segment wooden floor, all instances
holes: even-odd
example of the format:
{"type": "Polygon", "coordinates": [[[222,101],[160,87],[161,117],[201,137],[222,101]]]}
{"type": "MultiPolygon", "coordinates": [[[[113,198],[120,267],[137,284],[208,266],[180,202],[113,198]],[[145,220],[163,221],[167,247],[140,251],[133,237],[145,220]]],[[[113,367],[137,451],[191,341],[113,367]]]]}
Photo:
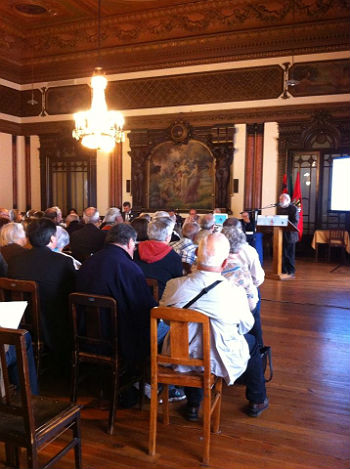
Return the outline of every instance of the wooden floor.
{"type": "MultiPolygon", "coordinates": [[[[308,261],[297,261],[297,279],[281,282],[267,279],[261,289],[262,299],[262,317],[265,343],[272,346],[275,375],[272,382],[267,385],[271,407],[256,419],[248,418],[242,411],[246,403],[244,394],[245,388],[241,386],[225,387],[221,420],[221,435],[212,435],[211,452],[211,467],[216,468],[278,469],[282,468],[319,469],[349,469],[350,401],[350,269],[343,267],[330,274],[333,265],[308,261]]],[[[118,411],[115,434],[111,437],[106,434],[107,411],[88,408],[82,410],[83,467],[87,469],[107,468],[194,468],[199,467],[202,446],[201,433],[197,426],[184,420],[178,412],[181,403],[171,404],[172,411],[171,424],[167,427],[160,423],[158,428],[157,455],[154,459],[146,454],[148,432],[148,404],[141,413],[137,408],[118,411]]],[[[68,454],[56,468],[74,468],[72,454],[68,454]]],[[[50,446],[44,450],[43,456],[52,455],[50,446]]],[[[87,405],[92,398],[83,397],[80,402],[87,405]]],[[[4,451],[1,447],[0,461],[4,461],[4,451]]]]}

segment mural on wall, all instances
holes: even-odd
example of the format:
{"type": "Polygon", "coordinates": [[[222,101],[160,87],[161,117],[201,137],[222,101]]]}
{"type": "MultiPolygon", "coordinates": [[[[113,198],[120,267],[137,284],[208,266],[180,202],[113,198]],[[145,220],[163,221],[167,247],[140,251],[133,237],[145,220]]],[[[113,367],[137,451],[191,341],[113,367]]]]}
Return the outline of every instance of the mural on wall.
{"type": "Polygon", "coordinates": [[[188,209],[194,206],[199,209],[210,209],[213,207],[214,187],[214,161],[212,153],[206,145],[196,140],[189,140],[187,143],[179,144],[169,141],[162,143],[155,147],[150,156],[149,163],[149,207],[153,209],[162,209],[171,207],[183,209],[188,209]]]}
{"type": "Polygon", "coordinates": [[[294,96],[322,95],[327,94],[350,93],[350,60],[335,60],[333,61],[328,61],[308,63],[300,63],[293,66],[290,72],[290,77],[291,77],[298,82],[294,87],[289,87],[289,92],[294,96]]]}

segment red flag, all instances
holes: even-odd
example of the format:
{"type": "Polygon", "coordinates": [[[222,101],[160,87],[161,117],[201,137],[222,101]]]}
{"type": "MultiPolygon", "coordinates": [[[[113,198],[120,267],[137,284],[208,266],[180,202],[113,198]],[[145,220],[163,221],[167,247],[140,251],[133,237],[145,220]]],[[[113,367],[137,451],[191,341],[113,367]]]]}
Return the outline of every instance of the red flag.
{"type": "Polygon", "coordinates": [[[288,193],[287,180],[287,175],[286,172],[283,176],[282,189],[281,193],[288,193]]]}
{"type": "Polygon", "coordinates": [[[292,202],[297,208],[299,212],[298,231],[299,229],[299,241],[301,240],[303,231],[303,213],[302,198],[300,182],[300,174],[298,171],[294,187],[292,202]]]}

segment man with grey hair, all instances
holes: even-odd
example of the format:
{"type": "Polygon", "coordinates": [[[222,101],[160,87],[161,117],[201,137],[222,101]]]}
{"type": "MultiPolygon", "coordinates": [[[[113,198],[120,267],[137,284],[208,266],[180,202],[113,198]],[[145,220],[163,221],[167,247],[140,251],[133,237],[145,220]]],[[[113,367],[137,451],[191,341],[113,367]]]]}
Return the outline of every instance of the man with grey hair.
{"type": "Polygon", "coordinates": [[[200,230],[196,236],[195,241],[196,244],[200,244],[198,243],[205,237],[214,232],[215,224],[215,220],[214,216],[211,212],[210,214],[206,214],[201,217],[199,221],[200,229],[200,230]]]}
{"type": "MultiPolygon", "coordinates": [[[[268,407],[268,400],[266,395],[265,382],[259,349],[254,337],[248,333],[254,324],[254,319],[250,311],[244,290],[229,283],[221,274],[226,264],[230,248],[228,239],[221,233],[213,233],[202,239],[198,247],[197,270],[185,277],[170,280],[167,284],[160,304],[164,306],[172,305],[181,308],[198,295],[204,289],[212,285],[211,289],[201,296],[191,307],[209,317],[211,324],[211,367],[214,374],[224,378],[228,385],[233,384],[244,372],[247,387],[246,394],[249,404],[247,410],[248,416],[257,417],[268,407]]],[[[186,418],[192,421],[198,420],[198,411],[203,396],[202,389],[194,388],[184,388],[187,397],[186,418]]],[[[198,354],[202,350],[198,324],[190,323],[189,330],[190,356],[201,358],[198,354]]],[[[166,354],[170,346],[169,333],[164,340],[163,351],[166,354]]],[[[177,370],[181,372],[189,371],[187,366],[178,366],[177,370]]]]}
{"type": "MultiPolygon", "coordinates": [[[[295,246],[299,239],[299,233],[296,231],[283,231],[282,267],[282,271],[281,280],[295,279],[295,246]]],[[[299,219],[299,213],[297,207],[291,203],[291,199],[288,193],[282,193],[279,197],[279,202],[277,212],[280,215],[288,215],[288,221],[297,226],[299,219]]]]}
{"type": "Polygon", "coordinates": [[[152,278],[158,280],[159,291],[159,295],[162,295],[166,283],[169,279],[182,276],[182,263],[180,257],[169,245],[174,226],[174,222],[168,216],[154,219],[149,224],[147,228],[148,240],[140,242],[134,256],[137,263],[141,268],[147,278],[152,278]]]}
{"type": "Polygon", "coordinates": [[[100,218],[98,210],[94,207],[90,207],[84,210],[83,217],[85,224],[83,228],[73,232],[71,235],[70,247],[72,252],[72,256],[82,263],[93,254],[103,248],[106,236],[106,232],[99,230],[100,218]]]}
{"type": "Polygon", "coordinates": [[[199,230],[199,225],[195,222],[189,222],[183,225],[182,232],[182,239],[171,243],[170,244],[174,250],[181,258],[182,263],[187,274],[190,271],[192,266],[196,259],[196,254],[197,244],[194,243],[194,239],[197,234],[199,230]]]}

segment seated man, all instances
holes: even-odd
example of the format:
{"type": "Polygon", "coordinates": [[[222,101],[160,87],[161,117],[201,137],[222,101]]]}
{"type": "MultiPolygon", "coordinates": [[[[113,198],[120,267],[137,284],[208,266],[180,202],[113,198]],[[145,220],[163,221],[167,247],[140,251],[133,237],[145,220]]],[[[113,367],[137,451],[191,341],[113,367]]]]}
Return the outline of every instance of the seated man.
{"type": "Polygon", "coordinates": [[[192,266],[196,259],[196,254],[197,244],[194,243],[194,239],[199,230],[199,226],[198,223],[193,222],[189,222],[184,225],[182,231],[182,239],[171,243],[170,244],[174,250],[181,258],[185,272],[186,273],[190,272],[192,266]]]}
{"type": "Polygon", "coordinates": [[[90,207],[85,210],[83,216],[85,226],[71,234],[70,243],[70,247],[73,257],[77,259],[78,261],[83,262],[93,254],[103,248],[106,234],[106,232],[99,229],[100,221],[99,213],[95,207],[90,207]]]}
{"type": "Polygon", "coordinates": [[[182,263],[180,257],[169,245],[174,226],[174,222],[168,217],[157,218],[150,222],[147,228],[148,240],[139,243],[137,251],[135,253],[135,261],[140,266],[146,278],[152,278],[158,280],[159,294],[160,298],[162,294],[166,283],[169,279],[182,276],[182,263]]]}
{"type": "MultiPolygon", "coordinates": [[[[167,284],[160,304],[164,306],[171,305],[181,308],[200,293],[203,288],[207,287],[217,280],[221,282],[198,299],[191,308],[211,317],[211,362],[212,372],[216,375],[224,378],[228,385],[232,384],[245,372],[247,389],[246,394],[249,404],[247,411],[248,415],[255,417],[261,414],[268,406],[268,400],[266,395],[265,382],[259,349],[254,337],[246,333],[253,327],[254,319],[249,310],[248,303],[243,289],[229,284],[227,280],[222,277],[221,273],[226,264],[230,247],[228,241],[222,233],[215,233],[207,236],[199,243],[197,263],[197,270],[185,277],[170,280],[167,284]]],[[[193,421],[198,420],[198,410],[203,396],[201,388],[185,388],[187,399],[186,417],[193,421]]],[[[200,337],[197,333],[197,325],[193,323],[189,327],[190,353],[194,358],[201,348],[200,337]]],[[[167,352],[170,342],[168,334],[164,341],[163,352],[167,352]]],[[[179,367],[179,371],[188,371],[187,367],[179,367]]]]}
{"type": "Polygon", "coordinates": [[[136,232],[131,225],[123,223],[115,225],[107,232],[106,243],[104,248],[85,261],[77,274],[77,291],[82,292],[110,296],[117,300],[118,314],[118,336],[120,351],[123,358],[129,362],[138,361],[149,355],[150,327],[150,310],[156,303],[146,282],[143,272],[133,259],[136,237],[136,232]]]}
{"type": "Polygon", "coordinates": [[[66,371],[70,362],[71,348],[70,325],[68,311],[68,294],[73,291],[75,282],[75,270],[71,259],[58,253],[52,251],[56,246],[56,226],[53,221],[46,218],[41,218],[30,222],[27,228],[27,234],[33,249],[28,249],[24,253],[9,259],[8,268],[8,277],[17,279],[37,281],[39,289],[41,320],[41,331],[45,345],[50,353],[53,360],[53,364],[58,371],[66,371]]]}

